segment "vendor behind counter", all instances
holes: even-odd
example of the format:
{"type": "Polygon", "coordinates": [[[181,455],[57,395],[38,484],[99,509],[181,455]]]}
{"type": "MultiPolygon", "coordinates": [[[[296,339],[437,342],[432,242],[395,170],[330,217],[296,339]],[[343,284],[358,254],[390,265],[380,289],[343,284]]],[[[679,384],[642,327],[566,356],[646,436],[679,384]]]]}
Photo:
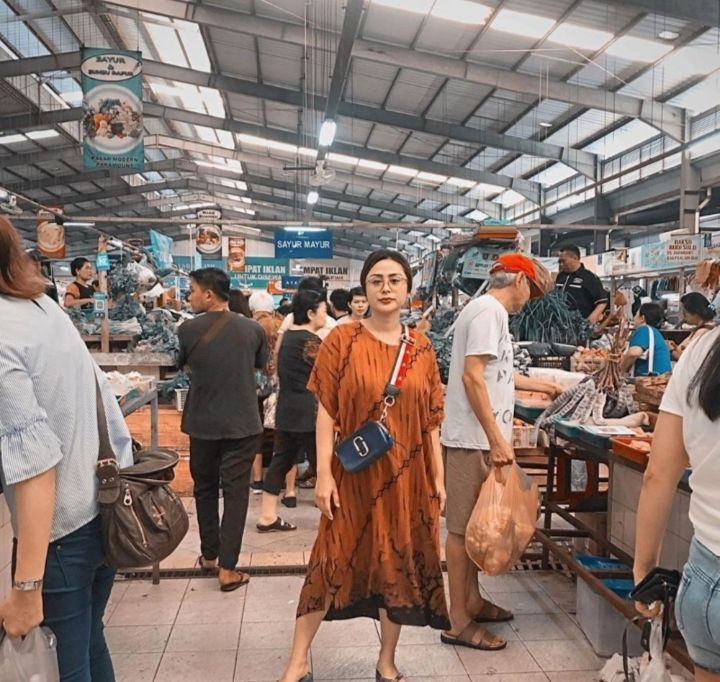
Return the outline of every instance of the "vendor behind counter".
{"type": "Polygon", "coordinates": [[[556,289],[568,294],[577,309],[583,317],[593,323],[599,322],[609,303],[609,296],[598,276],[588,270],[581,262],[581,255],[578,247],[570,245],[563,248],[559,257],[560,272],[556,279],[556,289]]]}
{"type": "Polygon", "coordinates": [[[663,307],[656,303],[646,303],[641,306],[635,319],[636,328],[629,341],[629,348],[623,359],[622,366],[625,371],[633,371],[634,376],[660,375],[671,372],[672,368],[670,349],[666,340],[659,329],[664,319],[663,307]]]}

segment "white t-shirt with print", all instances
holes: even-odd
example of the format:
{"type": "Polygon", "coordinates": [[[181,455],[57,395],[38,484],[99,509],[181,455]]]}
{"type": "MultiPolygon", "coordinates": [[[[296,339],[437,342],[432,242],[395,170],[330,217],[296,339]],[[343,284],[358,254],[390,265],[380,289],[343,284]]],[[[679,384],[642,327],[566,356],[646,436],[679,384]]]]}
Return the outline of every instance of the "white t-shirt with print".
{"type": "Polygon", "coordinates": [[[498,426],[509,443],[512,439],[515,391],[513,350],[510,337],[508,312],[493,295],[485,295],[468,303],[460,313],[455,327],[445,406],[445,418],[441,431],[441,443],[449,447],[489,450],[488,439],[468,399],[463,382],[464,365],[466,356],[489,356],[490,360],[486,366],[485,379],[490,399],[498,426]]]}
{"type": "Polygon", "coordinates": [[[683,418],[683,435],[685,447],[689,457],[692,474],[689,481],[692,491],[689,514],[697,539],[715,554],[720,556],[720,420],[712,423],[698,404],[688,404],[688,388],[703,362],[720,336],[720,328],[707,333],[689,345],[677,365],[664,395],[660,410],[683,418]]]}

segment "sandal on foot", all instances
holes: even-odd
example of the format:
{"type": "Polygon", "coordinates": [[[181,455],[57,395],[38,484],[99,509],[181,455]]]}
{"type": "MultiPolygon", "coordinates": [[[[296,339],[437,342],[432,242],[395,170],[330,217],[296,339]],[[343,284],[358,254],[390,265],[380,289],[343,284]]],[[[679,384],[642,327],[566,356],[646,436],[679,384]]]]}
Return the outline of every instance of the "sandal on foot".
{"type": "Polygon", "coordinates": [[[281,499],[281,503],[288,508],[297,508],[297,496],[286,496],[281,499]]]}
{"type": "Polygon", "coordinates": [[[488,631],[481,628],[472,620],[462,631],[459,635],[452,635],[446,632],[441,633],[441,641],[446,644],[465,647],[478,650],[487,651],[498,651],[506,648],[507,642],[503,639],[494,635],[488,631]]]}
{"type": "Polygon", "coordinates": [[[386,678],[382,676],[378,670],[376,670],[376,682],[401,682],[406,679],[404,675],[400,672],[393,678],[386,678]]]}
{"type": "Polygon", "coordinates": [[[500,623],[510,621],[514,619],[514,614],[510,611],[496,605],[486,600],[483,605],[479,613],[476,614],[473,619],[475,623],[500,623]]]}
{"type": "Polygon", "coordinates": [[[201,554],[198,558],[198,564],[200,568],[203,572],[209,573],[217,571],[218,567],[217,564],[217,560],[208,560],[204,558],[201,554]]]}
{"type": "Polygon", "coordinates": [[[256,524],[256,527],[259,533],[282,532],[293,531],[297,530],[297,527],[285,521],[279,516],[273,523],[268,525],[256,524]]]}
{"type": "Polygon", "coordinates": [[[298,682],[313,682],[314,678],[312,672],[308,672],[307,674],[298,680],[298,682]]]}
{"type": "Polygon", "coordinates": [[[225,583],[220,582],[220,590],[223,592],[232,592],[249,583],[250,579],[250,575],[240,572],[242,571],[234,571],[236,579],[225,583]]]}

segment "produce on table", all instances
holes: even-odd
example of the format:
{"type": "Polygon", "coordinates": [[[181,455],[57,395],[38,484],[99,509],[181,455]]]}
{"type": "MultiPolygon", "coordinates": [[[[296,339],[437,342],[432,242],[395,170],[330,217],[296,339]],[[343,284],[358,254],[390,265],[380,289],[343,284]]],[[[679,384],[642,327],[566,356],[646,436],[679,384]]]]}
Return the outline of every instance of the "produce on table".
{"type": "Polygon", "coordinates": [[[562,343],[575,346],[584,345],[590,337],[592,328],[577,310],[571,310],[572,301],[565,292],[554,291],[543,297],[530,300],[521,313],[512,317],[510,324],[510,330],[514,338],[518,341],[530,341],[542,343],[562,343]]]}
{"type": "Polygon", "coordinates": [[[592,374],[604,368],[609,360],[610,352],[608,349],[592,348],[578,348],[572,359],[572,367],[573,371],[589,374],[592,374]]]}

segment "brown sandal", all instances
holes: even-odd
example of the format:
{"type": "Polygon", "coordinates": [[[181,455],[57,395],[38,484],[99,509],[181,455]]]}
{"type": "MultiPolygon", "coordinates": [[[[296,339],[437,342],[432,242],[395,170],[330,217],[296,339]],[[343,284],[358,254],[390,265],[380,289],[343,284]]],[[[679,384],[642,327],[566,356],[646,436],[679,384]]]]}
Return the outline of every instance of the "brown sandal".
{"type": "Polygon", "coordinates": [[[384,678],[376,668],[376,682],[401,682],[407,679],[405,677],[400,671],[394,678],[384,678]]]}
{"type": "Polygon", "coordinates": [[[452,635],[446,631],[441,634],[441,641],[446,644],[465,647],[478,650],[487,651],[498,651],[506,648],[507,642],[503,639],[480,627],[472,620],[462,631],[459,635],[452,635]]]}
{"type": "Polygon", "coordinates": [[[236,579],[225,583],[220,582],[220,590],[223,592],[232,592],[249,583],[250,579],[249,575],[240,571],[234,571],[236,579]]]}
{"type": "Polygon", "coordinates": [[[475,623],[500,623],[510,621],[514,619],[514,615],[512,612],[490,602],[486,600],[485,601],[482,608],[479,613],[476,614],[473,619],[475,623]]]}

